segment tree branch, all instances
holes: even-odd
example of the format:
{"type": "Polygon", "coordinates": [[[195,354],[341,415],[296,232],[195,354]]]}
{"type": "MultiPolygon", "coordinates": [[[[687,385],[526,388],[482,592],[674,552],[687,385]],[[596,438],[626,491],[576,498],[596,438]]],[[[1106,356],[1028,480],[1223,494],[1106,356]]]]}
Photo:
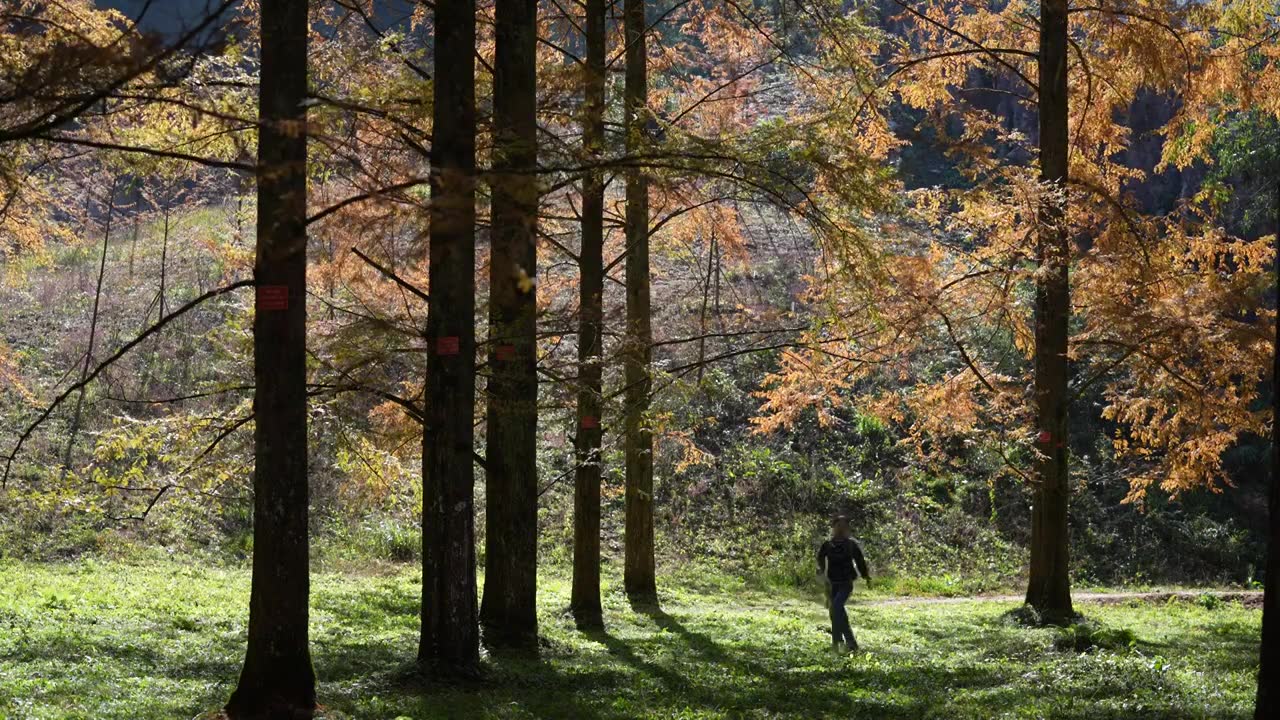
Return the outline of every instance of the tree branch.
{"type": "Polygon", "coordinates": [[[153,325],[119,349],[112,355],[99,364],[80,381],[69,386],[48,405],[31,424],[22,431],[12,451],[6,456],[3,472],[0,476],[0,488],[6,487],[13,463],[30,435],[74,392],[86,386],[136,346],[157,333],[170,323],[206,301],[224,295],[240,288],[254,285],[254,280],[242,280],[207,292],[183,305],[172,313],[161,318],[153,325]]]}

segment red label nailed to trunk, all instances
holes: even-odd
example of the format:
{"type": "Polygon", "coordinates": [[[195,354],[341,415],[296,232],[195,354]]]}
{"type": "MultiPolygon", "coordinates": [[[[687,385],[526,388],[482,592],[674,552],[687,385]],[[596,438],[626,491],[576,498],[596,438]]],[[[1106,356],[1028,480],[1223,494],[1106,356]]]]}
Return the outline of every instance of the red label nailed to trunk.
{"type": "Polygon", "coordinates": [[[443,336],[436,339],[435,346],[437,356],[449,356],[459,354],[460,348],[459,337],[455,336],[443,336]]]}
{"type": "Polygon", "coordinates": [[[279,311],[288,309],[289,292],[287,285],[261,285],[256,287],[256,309],[260,311],[279,311]]]}
{"type": "Polygon", "coordinates": [[[583,429],[595,429],[599,427],[599,419],[594,416],[583,416],[580,423],[580,427],[583,429]]]}

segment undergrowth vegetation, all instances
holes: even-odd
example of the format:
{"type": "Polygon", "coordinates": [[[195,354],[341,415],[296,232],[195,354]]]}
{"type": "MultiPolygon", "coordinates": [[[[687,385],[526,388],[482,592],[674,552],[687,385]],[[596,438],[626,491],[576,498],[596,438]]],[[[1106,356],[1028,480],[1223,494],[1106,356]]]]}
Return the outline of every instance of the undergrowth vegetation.
{"type": "MultiPolygon", "coordinates": [[[[1023,583],[1030,530],[1030,489],[1008,473],[1008,462],[1026,463],[1029,457],[1001,457],[999,448],[963,445],[939,449],[948,460],[924,465],[898,426],[858,410],[857,393],[850,390],[822,424],[813,411],[804,411],[792,425],[768,434],[753,433],[764,378],[779,367],[780,353],[759,351],[691,376],[665,376],[652,413],[658,437],[655,486],[658,551],[668,563],[741,575],[758,584],[796,586],[809,582],[812,554],[834,512],[848,513],[878,576],[891,577],[903,593],[955,595],[1011,589],[1023,583]]],[[[121,545],[157,546],[218,561],[246,558],[251,551],[250,431],[242,384],[248,383],[246,299],[231,298],[199,308],[89,389],[73,464],[64,474],[59,466],[69,441],[68,417],[56,416],[33,435],[15,467],[15,481],[0,491],[8,509],[0,519],[0,557],[53,560],[118,551],[121,545]],[[169,485],[151,511],[138,520],[156,488],[169,485]],[[150,404],[139,399],[190,396],[181,402],[150,404]]],[[[1228,493],[1186,492],[1175,502],[1153,492],[1141,506],[1121,503],[1130,487],[1108,439],[1113,427],[1083,415],[1073,430],[1072,575],[1080,585],[1212,584],[1250,585],[1259,571],[1264,513],[1259,482],[1266,447],[1249,437],[1224,457],[1224,469],[1239,485],[1228,493]]],[[[389,453],[370,438],[416,448],[408,431],[356,395],[319,395],[310,400],[312,529],[320,557],[352,563],[410,561],[420,556],[421,461],[413,452],[389,453]]],[[[222,205],[177,207],[166,222],[160,215],[133,217],[108,248],[106,282],[114,290],[103,304],[98,332],[115,343],[134,334],[143,317],[155,317],[161,297],[152,286],[164,267],[166,308],[247,272],[246,223],[252,204],[229,201],[222,205]],[[237,250],[214,263],[210,237],[237,250]]],[[[0,286],[0,302],[12,310],[0,319],[0,334],[24,370],[0,401],[0,416],[15,429],[29,421],[32,398],[46,395],[82,350],[67,328],[82,330],[98,256],[92,234],[79,245],[53,246],[45,258],[31,256],[24,279],[0,286]]],[[[539,447],[541,557],[552,565],[569,564],[572,544],[573,446],[553,430],[569,421],[558,387],[548,386],[547,433],[539,447]]],[[[621,555],[624,477],[620,443],[605,444],[602,510],[605,555],[621,555]]],[[[778,261],[755,268],[751,277],[772,304],[784,303],[796,269],[778,261]]],[[[479,549],[483,552],[483,481],[477,468],[479,549]]],[[[605,427],[614,429],[622,409],[606,407],[605,427]]]]}

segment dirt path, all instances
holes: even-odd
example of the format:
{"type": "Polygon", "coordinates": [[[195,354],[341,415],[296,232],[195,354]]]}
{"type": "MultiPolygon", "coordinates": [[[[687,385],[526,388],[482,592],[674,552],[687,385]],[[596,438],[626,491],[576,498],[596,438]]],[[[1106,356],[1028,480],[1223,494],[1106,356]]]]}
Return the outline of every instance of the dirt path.
{"type": "MultiPolygon", "coordinates": [[[[1078,603],[1115,604],[1137,600],[1146,602],[1193,601],[1207,595],[1216,597],[1223,601],[1240,601],[1245,607],[1261,608],[1264,594],[1260,591],[1225,590],[1221,591],[1163,591],[1141,592],[1081,592],[1072,594],[1072,601],[1078,603]]],[[[1024,595],[981,595],[966,597],[905,597],[874,600],[858,603],[864,606],[892,606],[966,603],[971,602],[1023,602],[1024,595]]]]}

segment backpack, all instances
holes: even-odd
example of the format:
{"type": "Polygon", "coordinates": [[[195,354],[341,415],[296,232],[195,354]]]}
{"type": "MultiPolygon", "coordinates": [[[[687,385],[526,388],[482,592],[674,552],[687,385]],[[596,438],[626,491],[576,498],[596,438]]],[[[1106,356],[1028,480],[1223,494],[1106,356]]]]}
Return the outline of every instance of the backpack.
{"type": "Polygon", "coordinates": [[[850,580],[857,580],[860,576],[858,569],[854,561],[853,542],[850,538],[838,541],[834,540],[829,541],[829,550],[827,556],[827,574],[830,575],[830,569],[837,564],[846,565],[852,570],[850,580]]]}

